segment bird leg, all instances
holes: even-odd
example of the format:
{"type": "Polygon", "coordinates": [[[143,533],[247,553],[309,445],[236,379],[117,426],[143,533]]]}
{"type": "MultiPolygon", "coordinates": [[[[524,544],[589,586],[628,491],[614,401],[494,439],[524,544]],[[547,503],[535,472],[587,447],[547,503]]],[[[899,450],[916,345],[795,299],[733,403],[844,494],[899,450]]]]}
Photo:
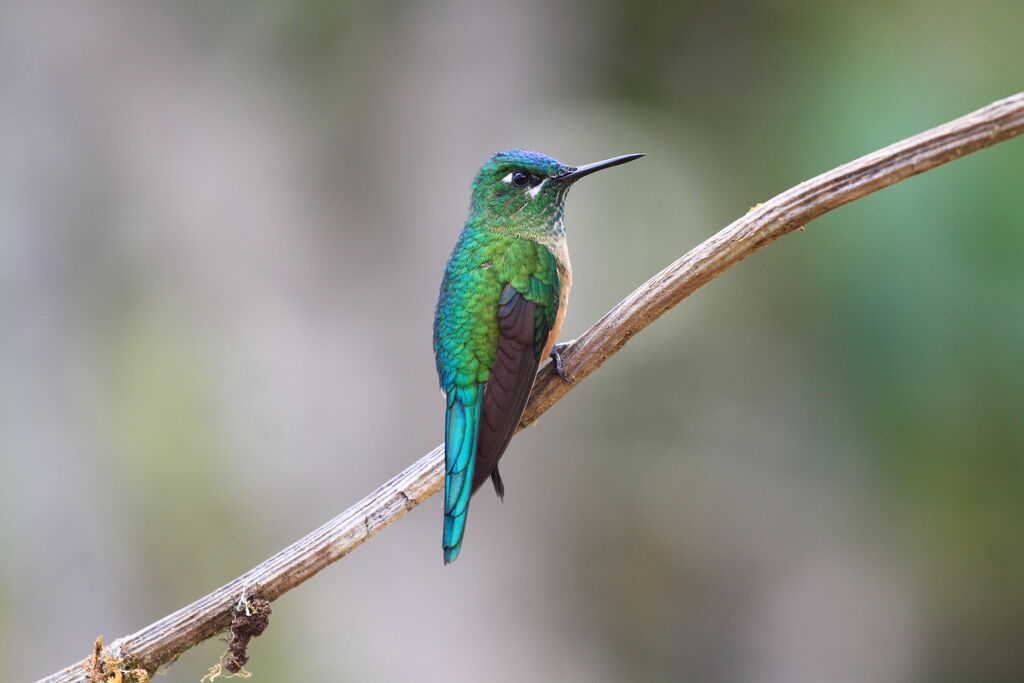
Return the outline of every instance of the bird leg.
{"type": "Polygon", "coordinates": [[[549,354],[553,362],[556,371],[563,380],[568,383],[572,383],[576,382],[565,374],[563,363],[561,356],[561,351],[577,340],[571,340],[569,341],[555,344],[552,348],[550,354],[549,354]]]}

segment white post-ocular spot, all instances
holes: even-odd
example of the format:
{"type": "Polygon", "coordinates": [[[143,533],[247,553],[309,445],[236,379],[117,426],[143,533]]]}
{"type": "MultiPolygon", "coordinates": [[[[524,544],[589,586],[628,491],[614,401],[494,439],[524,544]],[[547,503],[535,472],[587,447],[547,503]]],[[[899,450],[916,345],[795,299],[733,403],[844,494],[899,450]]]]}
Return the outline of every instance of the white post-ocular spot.
{"type": "MultiPolygon", "coordinates": [[[[542,189],[544,184],[549,180],[546,178],[540,181],[537,185],[526,189],[526,193],[530,195],[531,198],[536,198],[542,189]]],[[[503,177],[500,181],[509,184],[513,184],[512,178],[515,172],[511,172],[503,177]]]]}

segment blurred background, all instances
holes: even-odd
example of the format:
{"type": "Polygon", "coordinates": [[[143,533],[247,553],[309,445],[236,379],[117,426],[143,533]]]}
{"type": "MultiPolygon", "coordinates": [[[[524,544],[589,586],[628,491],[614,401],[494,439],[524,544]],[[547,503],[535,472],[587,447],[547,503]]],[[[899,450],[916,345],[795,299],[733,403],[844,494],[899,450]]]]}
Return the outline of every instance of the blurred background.
{"type": "MultiPolygon", "coordinates": [[[[493,150],[526,146],[575,164],[642,150],[647,159],[588,179],[571,193],[567,219],[576,278],[564,338],[574,337],[657,270],[756,204],[812,175],[1021,90],[1020,1],[962,3],[766,0],[726,3],[473,1],[397,2],[4,0],[0,8],[0,650],[6,680],[34,680],[88,655],[94,638],[128,634],[225,583],[349,506],[441,441],[443,421],[431,347],[431,317],[443,266],[465,217],[471,176],[493,150]]],[[[462,558],[442,567],[440,499],[435,498],[275,605],[270,629],[249,647],[257,681],[1019,681],[1024,679],[1024,317],[1024,139],[967,157],[843,208],[760,252],[667,314],[514,442],[504,461],[505,505],[485,489],[474,501],[462,558]]],[[[162,680],[196,682],[225,648],[216,640],[183,655],[162,680]]]]}

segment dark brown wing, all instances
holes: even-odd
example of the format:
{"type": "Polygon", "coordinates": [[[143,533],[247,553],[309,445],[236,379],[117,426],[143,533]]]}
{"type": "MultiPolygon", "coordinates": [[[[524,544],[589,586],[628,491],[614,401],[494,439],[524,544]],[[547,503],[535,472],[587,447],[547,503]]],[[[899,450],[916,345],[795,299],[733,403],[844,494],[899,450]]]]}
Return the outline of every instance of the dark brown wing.
{"type": "Polygon", "coordinates": [[[480,420],[477,455],[471,491],[476,491],[488,477],[492,478],[497,493],[501,497],[504,491],[497,465],[517,427],[529,397],[540,361],[537,349],[543,349],[549,331],[544,329],[538,346],[536,304],[526,299],[509,284],[505,286],[499,301],[498,312],[499,334],[498,348],[489,379],[485,386],[480,420]]]}

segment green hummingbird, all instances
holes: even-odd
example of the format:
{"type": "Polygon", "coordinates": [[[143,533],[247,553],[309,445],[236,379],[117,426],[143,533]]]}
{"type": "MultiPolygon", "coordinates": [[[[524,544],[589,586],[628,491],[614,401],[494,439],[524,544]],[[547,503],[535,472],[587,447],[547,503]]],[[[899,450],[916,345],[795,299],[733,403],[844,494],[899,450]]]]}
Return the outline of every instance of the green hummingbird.
{"type": "Polygon", "coordinates": [[[455,560],[461,550],[470,496],[490,477],[498,497],[503,498],[504,488],[497,465],[521,419],[540,363],[549,353],[561,377],[567,382],[556,342],[564,317],[572,279],[564,227],[564,200],[574,181],[599,170],[632,161],[644,154],[625,155],[578,167],[568,166],[537,152],[516,149],[497,152],[484,163],[473,181],[469,216],[447,264],[436,307],[433,342],[440,385],[446,395],[443,553],[446,564],[455,560]]]}

